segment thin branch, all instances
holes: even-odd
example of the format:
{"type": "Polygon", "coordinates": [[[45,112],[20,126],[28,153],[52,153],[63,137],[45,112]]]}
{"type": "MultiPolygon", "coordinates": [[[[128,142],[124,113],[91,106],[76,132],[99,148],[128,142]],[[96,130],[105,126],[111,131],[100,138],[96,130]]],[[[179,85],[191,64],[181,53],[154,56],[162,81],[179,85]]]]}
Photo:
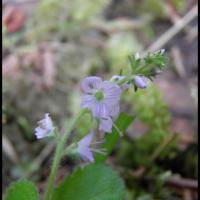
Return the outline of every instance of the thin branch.
{"type": "Polygon", "coordinates": [[[19,157],[14,147],[8,138],[4,135],[2,137],[2,149],[3,151],[13,163],[18,164],[19,164],[20,160],[19,161],[19,157]]]}
{"type": "Polygon", "coordinates": [[[143,55],[145,55],[149,52],[153,52],[161,48],[170,40],[178,33],[189,23],[198,15],[198,9],[196,4],[188,13],[169,29],[162,35],[152,44],[144,51],[143,55]]]}
{"type": "Polygon", "coordinates": [[[149,160],[151,162],[153,162],[167,146],[179,136],[176,134],[171,134],[167,136],[163,141],[155,150],[151,156],[149,160]]]}
{"type": "Polygon", "coordinates": [[[183,58],[180,50],[177,46],[173,46],[171,50],[174,61],[174,66],[177,73],[181,78],[185,78],[186,77],[186,73],[183,62],[183,58]]]}
{"type": "Polygon", "coordinates": [[[133,172],[132,171],[132,175],[139,178],[143,176],[144,176],[144,175],[149,167],[150,167],[153,162],[157,159],[160,154],[171,142],[175,140],[178,136],[177,134],[171,134],[169,135],[165,138],[164,139],[161,144],[157,147],[150,157],[149,160],[149,161],[147,166],[142,166],[138,168],[138,169],[133,172]]]}

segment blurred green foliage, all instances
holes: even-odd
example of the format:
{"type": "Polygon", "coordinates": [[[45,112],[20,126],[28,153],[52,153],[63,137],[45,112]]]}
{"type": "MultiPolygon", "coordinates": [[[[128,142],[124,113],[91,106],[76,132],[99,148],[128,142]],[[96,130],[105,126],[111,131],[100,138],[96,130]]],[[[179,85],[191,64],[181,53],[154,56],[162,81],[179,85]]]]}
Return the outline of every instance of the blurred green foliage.
{"type": "Polygon", "coordinates": [[[108,44],[107,53],[108,59],[110,59],[111,65],[111,71],[118,73],[120,69],[126,66],[127,64],[127,58],[129,55],[133,55],[137,52],[141,51],[143,47],[142,46],[139,42],[134,34],[135,33],[127,32],[119,32],[110,36],[110,38],[108,38],[108,41],[107,46],[108,44]]]}
{"type": "Polygon", "coordinates": [[[17,199],[24,200],[28,200],[26,199],[33,200],[37,200],[39,199],[39,195],[38,190],[34,183],[33,183],[29,181],[22,180],[11,184],[9,188],[7,189],[5,198],[3,199],[8,200],[19,200],[17,199]]]}
{"type": "MultiPolygon", "coordinates": [[[[144,90],[139,90],[134,93],[131,90],[129,95],[124,96],[124,99],[130,103],[130,109],[135,112],[137,117],[141,122],[147,126],[148,130],[142,135],[134,139],[132,144],[126,141],[122,142],[121,152],[120,158],[123,160],[122,163],[133,166],[135,168],[141,166],[145,166],[149,164],[149,159],[158,146],[168,137],[172,134],[169,130],[171,119],[171,115],[168,109],[168,107],[164,102],[161,93],[155,84],[149,84],[148,89],[144,90]]],[[[177,144],[177,140],[174,140],[165,148],[162,151],[159,156],[160,160],[166,157],[171,157],[175,156],[177,144]]]]}
{"type": "Polygon", "coordinates": [[[138,91],[134,93],[131,90],[125,97],[124,95],[124,99],[132,105],[131,109],[135,112],[136,112],[138,118],[143,122],[149,126],[150,130],[167,130],[171,122],[171,115],[169,111],[169,109],[167,105],[163,100],[163,98],[162,94],[156,85],[154,84],[149,83],[148,88],[145,90],[138,90],[138,91]]]}
{"type": "Polygon", "coordinates": [[[59,37],[64,38],[75,35],[80,34],[85,29],[89,28],[89,21],[94,18],[100,15],[105,7],[110,2],[106,0],[96,0],[92,1],[88,0],[84,1],[84,3],[80,0],[72,0],[74,1],[66,0],[62,0],[58,2],[54,0],[41,0],[37,6],[33,17],[29,24],[29,29],[31,29],[29,35],[29,39],[36,40],[34,39],[43,40],[52,40],[55,36],[59,37]]]}
{"type": "Polygon", "coordinates": [[[144,12],[150,13],[154,18],[161,18],[166,17],[165,4],[164,5],[165,0],[158,0],[160,1],[154,0],[143,0],[143,4],[141,4],[142,8],[140,9],[144,12]]]}
{"type": "Polygon", "coordinates": [[[187,7],[187,1],[177,0],[172,0],[172,2],[171,0],[172,4],[178,12],[182,13],[181,14],[185,12],[187,7]]]}

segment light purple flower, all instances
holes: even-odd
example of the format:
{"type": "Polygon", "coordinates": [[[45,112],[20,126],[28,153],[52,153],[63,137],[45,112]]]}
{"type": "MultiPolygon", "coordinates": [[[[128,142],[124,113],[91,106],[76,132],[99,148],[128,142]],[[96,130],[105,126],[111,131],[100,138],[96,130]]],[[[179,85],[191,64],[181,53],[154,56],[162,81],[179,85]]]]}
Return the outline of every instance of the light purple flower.
{"type": "Polygon", "coordinates": [[[134,79],[135,84],[140,88],[144,89],[145,88],[147,87],[147,83],[145,79],[143,78],[145,77],[139,76],[135,76],[134,79]]]}
{"type": "Polygon", "coordinates": [[[87,161],[94,162],[94,159],[93,154],[90,148],[90,145],[92,141],[94,133],[93,135],[93,132],[91,132],[82,139],[78,142],[78,146],[77,150],[78,154],[82,157],[84,161],[87,161]]]}
{"type": "Polygon", "coordinates": [[[118,107],[120,99],[121,92],[121,88],[116,84],[112,82],[108,81],[102,81],[102,79],[98,77],[92,76],[84,79],[82,85],[82,89],[85,94],[82,99],[81,107],[84,108],[89,108],[92,112],[93,116],[99,119],[109,117],[116,105],[118,107]]]}
{"type": "MultiPolygon", "coordinates": [[[[113,75],[115,76],[112,76],[111,80],[117,81],[121,80],[125,78],[125,76],[117,75],[113,75]]],[[[126,83],[125,83],[121,85],[121,89],[124,90],[125,90],[130,88],[130,84],[126,83]]]]}
{"type": "Polygon", "coordinates": [[[44,137],[51,136],[53,133],[54,129],[53,124],[51,118],[50,118],[48,113],[46,113],[44,119],[40,120],[38,123],[39,126],[35,128],[35,134],[38,140],[39,139],[44,138],[44,137]]]}
{"type": "Polygon", "coordinates": [[[97,144],[101,144],[103,141],[92,142],[94,136],[94,132],[92,131],[90,131],[90,133],[84,137],[78,142],[77,153],[81,156],[84,161],[94,162],[94,157],[93,152],[100,153],[100,154],[104,154],[107,152],[103,149],[97,149],[97,147],[93,148],[90,146],[97,144]]]}

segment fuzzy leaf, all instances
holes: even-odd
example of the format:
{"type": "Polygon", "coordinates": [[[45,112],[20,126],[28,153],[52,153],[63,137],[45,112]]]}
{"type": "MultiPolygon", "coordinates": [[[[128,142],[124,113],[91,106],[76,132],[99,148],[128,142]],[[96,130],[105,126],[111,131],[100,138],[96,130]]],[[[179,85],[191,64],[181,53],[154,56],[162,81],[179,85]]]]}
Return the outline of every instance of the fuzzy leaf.
{"type": "Polygon", "coordinates": [[[101,164],[90,164],[83,168],[78,168],[72,175],[68,176],[60,186],[54,190],[53,196],[52,200],[123,200],[125,195],[125,192],[124,185],[121,179],[115,171],[114,171],[109,167],[105,165],[101,164]]]}
{"type": "Polygon", "coordinates": [[[39,197],[38,192],[36,187],[33,183],[29,181],[23,180],[24,181],[19,181],[11,184],[9,188],[7,189],[6,193],[5,200],[39,200],[39,197]]]}

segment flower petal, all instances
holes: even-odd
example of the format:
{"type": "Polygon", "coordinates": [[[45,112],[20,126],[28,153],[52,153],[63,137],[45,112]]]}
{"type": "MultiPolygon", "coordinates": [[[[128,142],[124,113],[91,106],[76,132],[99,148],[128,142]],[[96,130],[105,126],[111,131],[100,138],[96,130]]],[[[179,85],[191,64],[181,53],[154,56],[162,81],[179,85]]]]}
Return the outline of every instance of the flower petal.
{"type": "Polygon", "coordinates": [[[50,117],[49,118],[49,113],[46,113],[45,116],[44,121],[46,130],[50,130],[54,129],[52,121],[50,117]]]}
{"type": "Polygon", "coordinates": [[[43,129],[39,127],[35,128],[35,134],[37,139],[42,139],[42,138],[47,136],[46,131],[43,129]]]}
{"type": "Polygon", "coordinates": [[[84,108],[92,108],[94,105],[96,101],[94,96],[92,95],[84,95],[82,98],[81,107],[84,108]]]}
{"type": "Polygon", "coordinates": [[[91,132],[78,142],[78,146],[77,151],[81,156],[84,160],[88,161],[89,160],[90,162],[94,162],[94,158],[92,153],[89,147],[89,145],[90,145],[93,138],[94,133],[91,130],[91,132]]]}
{"type": "Polygon", "coordinates": [[[117,117],[119,113],[120,108],[119,103],[111,107],[109,107],[109,116],[113,117],[117,117]]]}
{"type": "Polygon", "coordinates": [[[99,129],[100,131],[109,132],[109,133],[112,132],[112,123],[113,123],[111,118],[109,117],[107,118],[101,118],[100,123],[99,129]]]}
{"type": "Polygon", "coordinates": [[[101,102],[96,102],[92,109],[93,116],[98,118],[107,117],[109,113],[109,111],[108,106],[103,102],[105,101],[99,101],[101,102]]]}
{"type": "Polygon", "coordinates": [[[102,89],[103,89],[105,95],[104,102],[109,106],[111,106],[117,104],[119,102],[121,93],[122,91],[120,87],[116,84],[108,81],[104,81],[102,85],[102,89]]]}
{"type": "Polygon", "coordinates": [[[102,83],[102,79],[99,77],[93,76],[89,76],[91,77],[86,77],[83,81],[81,87],[82,85],[82,90],[86,93],[92,93],[95,91],[93,90],[99,89],[102,83]]]}
{"type": "Polygon", "coordinates": [[[90,149],[88,147],[84,147],[84,148],[79,149],[79,153],[84,161],[87,161],[94,162],[94,158],[92,153],[90,149]]]}
{"type": "Polygon", "coordinates": [[[90,132],[90,133],[81,139],[78,143],[79,146],[87,146],[87,148],[90,144],[93,138],[94,133],[92,132],[90,132]]]}

